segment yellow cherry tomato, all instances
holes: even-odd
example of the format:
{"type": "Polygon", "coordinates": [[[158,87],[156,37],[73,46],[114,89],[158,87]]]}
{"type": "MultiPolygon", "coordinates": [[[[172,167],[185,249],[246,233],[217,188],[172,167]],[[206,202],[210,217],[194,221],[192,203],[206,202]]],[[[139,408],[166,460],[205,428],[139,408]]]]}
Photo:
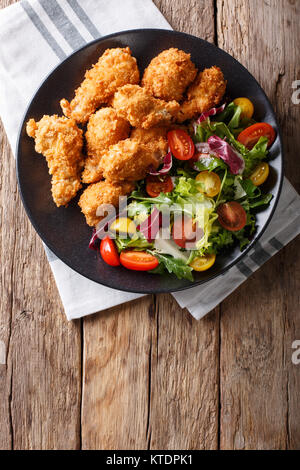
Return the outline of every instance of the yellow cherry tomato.
{"type": "Polygon", "coordinates": [[[263,162],[259,164],[251,175],[250,178],[252,182],[255,186],[258,186],[264,183],[268,177],[269,173],[269,167],[268,163],[264,162],[263,162]]]}
{"type": "Polygon", "coordinates": [[[197,257],[191,262],[190,266],[196,271],[203,271],[207,270],[212,267],[215,262],[216,256],[215,254],[208,254],[206,255],[201,257],[197,257]]]}
{"type": "Polygon", "coordinates": [[[136,227],[134,223],[131,219],[124,217],[120,217],[113,221],[109,228],[112,231],[130,235],[134,235],[136,231],[136,227]]]}
{"type": "Polygon", "coordinates": [[[221,185],[221,181],[219,177],[216,173],[207,171],[202,171],[195,177],[196,181],[202,183],[202,185],[198,190],[202,193],[209,197],[213,197],[217,195],[220,191],[221,185]]]}
{"type": "Polygon", "coordinates": [[[242,112],[241,117],[251,119],[253,115],[254,111],[254,107],[252,103],[248,98],[242,97],[241,98],[237,98],[234,100],[234,104],[238,106],[242,109],[242,112]]]}

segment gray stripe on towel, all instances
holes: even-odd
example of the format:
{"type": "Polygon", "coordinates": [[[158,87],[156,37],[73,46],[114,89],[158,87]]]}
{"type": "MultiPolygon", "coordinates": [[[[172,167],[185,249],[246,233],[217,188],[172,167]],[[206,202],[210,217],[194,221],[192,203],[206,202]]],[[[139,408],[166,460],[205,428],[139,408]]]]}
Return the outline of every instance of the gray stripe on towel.
{"type": "Polygon", "coordinates": [[[39,0],[39,2],[42,6],[49,17],[58,30],[63,36],[67,42],[73,50],[77,49],[85,44],[86,42],[75,27],[68,18],[63,10],[56,0],[39,0]]]}
{"type": "Polygon", "coordinates": [[[283,248],[284,245],[276,238],[274,237],[269,240],[269,244],[275,249],[279,251],[279,250],[283,248]]]}
{"type": "Polygon", "coordinates": [[[243,261],[239,261],[236,266],[241,273],[242,274],[247,278],[253,274],[253,272],[243,261]]]}
{"type": "Polygon", "coordinates": [[[79,4],[77,0],[67,0],[67,2],[72,9],[89,32],[95,40],[96,39],[102,36],[101,35],[99,31],[92,21],[90,19],[83,9],[79,4]]]}
{"type": "Polygon", "coordinates": [[[253,248],[254,252],[250,255],[250,257],[258,266],[262,266],[271,256],[266,250],[264,250],[259,242],[256,242],[256,243],[253,248]]]}
{"type": "Polygon", "coordinates": [[[66,59],[66,55],[62,49],[41,20],[27,0],[23,0],[20,4],[36,28],[40,33],[51,48],[60,60],[66,59]]]}

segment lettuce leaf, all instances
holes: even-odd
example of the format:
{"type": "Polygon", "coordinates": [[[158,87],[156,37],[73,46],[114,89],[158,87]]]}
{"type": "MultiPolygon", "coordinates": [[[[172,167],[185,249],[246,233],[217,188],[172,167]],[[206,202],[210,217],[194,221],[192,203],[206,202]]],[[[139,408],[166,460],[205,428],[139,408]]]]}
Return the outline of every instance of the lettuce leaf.
{"type": "Polygon", "coordinates": [[[268,137],[261,137],[254,147],[249,151],[244,145],[237,141],[235,137],[227,125],[223,122],[212,122],[208,119],[197,126],[197,135],[201,137],[201,142],[206,142],[212,135],[216,135],[222,139],[226,138],[227,142],[231,144],[244,158],[245,164],[244,176],[249,176],[261,160],[267,160],[268,156],[267,146],[268,144],[268,137]],[[198,128],[201,127],[201,130],[198,128]]]}
{"type": "Polygon", "coordinates": [[[222,159],[214,157],[210,155],[204,158],[199,159],[198,161],[194,163],[194,166],[200,171],[213,171],[217,169],[226,169],[226,165],[222,159]]]}
{"type": "Polygon", "coordinates": [[[176,185],[174,190],[173,190],[175,194],[179,194],[182,197],[189,197],[192,195],[198,195],[199,193],[199,188],[201,188],[203,184],[198,182],[194,179],[189,177],[181,176],[181,178],[180,176],[176,182],[176,185]]]}
{"type": "Polygon", "coordinates": [[[254,185],[253,182],[249,179],[244,179],[246,180],[240,179],[240,183],[246,194],[248,198],[256,198],[260,196],[261,195],[261,191],[259,187],[254,185]]]}
{"type": "Polygon", "coordinates": [[[147,196],[146,196],[140,191],[133,191],[130,196],[130,198],[135,199],[153,204],[170,204],[174,201],[170,193],[160,193],[160,195],[154,198],[147,196]]]}
{"type": "Polygon", "coordinates": [[[151,211],[151,206],[150,202],[140,202],[136,200],[133,200],[127,207],[127,211],[128,217],[133,218],[137,226],[138,225],[139,225],[146,220],[149,215],[151,211]]]}
{"type": "Polygon", "coordinates": [[[148,251],[157,258],[160,264],[157,268],[149,272],[156,274],[155,273],[161,274],[163,270],[162,271],[162,267],[170,273],[172,273],[176,275],[178,279],[185,279],[193,281],[192,268],[186,264],[183,260],[173,258],[172,256],[167,255],[158,253],[154,251],[148,251]]]}
{"type": "Polygon", "coordinates": [[[131,238],[124,239],[117,237],[115,240],[119,253],[120,252],[126,249],[130,248],[136,250],[134,251],[139,251],[147,249],[153,248],[154,244],[150,242],[149,243],[147,239],[140,234],[140,236],[131,238]]]}
{"type": "Polygon", "coordinates": [[[210,247],[209,237],[211,233],[213,224],[217,220],[218,216],[213,207],[206,207],[202,205],[202,206],[198,208],[195,219],[200,227],[201,227],[204,233],[202,238],[196,242],[196,247],[202,254],[210,247]]]}
{"type": "Polygon", "coordinates": [[[231,232],[221,227],[218,231],[214,232],[210,235],[209,240],[210,245],[208,249],[208,253],[213,253],[218,254],[232,247],[234,240],[233,236],[231,232]]]}

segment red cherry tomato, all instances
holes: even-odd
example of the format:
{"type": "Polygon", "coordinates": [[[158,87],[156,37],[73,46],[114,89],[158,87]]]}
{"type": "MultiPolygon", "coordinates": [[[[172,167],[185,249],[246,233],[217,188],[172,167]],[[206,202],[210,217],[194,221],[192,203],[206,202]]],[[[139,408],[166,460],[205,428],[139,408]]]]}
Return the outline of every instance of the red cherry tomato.
{"type": "Polygon", "coordinates": [[[139,251],[125,251],[120,254],[120,261],[123,266],[128,269],[133,270],[142,271],[146,271],[154,269],[159,265],[159,263],[156,257],[148,253],[139,251]]]}
{"type": "Polygon", "coordinates": [[[226,229],[230,231],[238,231],[242,229],[246,225],[247,219],[247,215],[243,207],[238,203],[234,201],[221,204],[220,205],[217,210],[219,223],[226,229]]]}
{"type": "Polygon", "coordinates": [[[198,240],[203,236],[203,232],[201,228],[197,227],[197,225],[192,218],[185,216],[186,217],[177,216],[174,220],[172,231],[172,237],[175,243],[181,248],[185,248],[187,244],[191,244],[198,240]]]}
{"type": "Polygon", "coordinates": [[[120,261],[118,253],[116,246],[114,242],[109,236],[105,236],[101,241],[100,248],[100,253],[104,262],[111,266],[118,266],[120,265],[120,261]]]}
{"type": "Polygon", "coordinates": [[[257,123],[242,131],[238,136],[237,140],[244,145],[250,150],[252,149],[254,145],[258,142],[259,138],[263,136],[268,138],[268,147],[270,147],[274,141],[276,136],[275,131],[271,125],[267,123],[257,123]]]}
{"type": "Polygon", "coordinates": [[[177,159],[182,160],[188,160],[192,158],[194,154],[195,149],[194,144],[191,138],[184,130],[180,129],[169,131],[167,136],[170,149],[172,153],[177,159]]]}
{"type": "Polygon", "coordinates": [[[150,197],[157,197],[161,192],[168,193],[166,192],[171,192],[173,189],[173,183],[171,178],[169,175],[163,176],[155,176],[149,175],[146,179],[146,191],[150,197]]]}

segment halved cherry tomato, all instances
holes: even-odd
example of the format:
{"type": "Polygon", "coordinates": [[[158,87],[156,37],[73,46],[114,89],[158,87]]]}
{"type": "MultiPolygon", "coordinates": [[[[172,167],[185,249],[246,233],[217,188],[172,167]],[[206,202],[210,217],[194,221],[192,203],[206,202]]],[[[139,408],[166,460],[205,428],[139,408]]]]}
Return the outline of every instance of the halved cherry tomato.
{"type": "Polygon", "coordinates": [[[195,223],[191,217],[186,216],[182,217],[183,216],[177,216],[174,220],[172,231],[172,237],[175,243],[181,248],[185,248],[187,244],[192,244],[198,240],[203,236],[203,230],[195,223]]]}
{"type": "Polygon", "coordinates": [[[102,258],[104,262],[111,266],[118,266],[120,265],[120,261],[118,253],[116,246],[114,242],[109,236],[105,236],[101,241],[100,247],[100,251],[102,258]]]}
{"type": "Polygon", "coordinates": [[[194,144],[191,138],[184,130],[180,129],[175,129],[177,130],[172,130],[168,132],[167,136],[170,149],[172,153],[177,159],[182,160],[188,160],[192,158],[194,154],[195,148],[194,144]]]}
{"type": "Polygon", "coordinates": [[[271,125],[267,123],[256,123],[242,131],[238,136],[237,140],[244,145],[250,150],[258,141],[262,136],[268,138],[268,147],[270,147],[274,141],[276,136],[275,131],[271,125]]]}
{"type": "Polygon", "coordinates": [[[216,255],[214,254],[208,254],[206,255],[201,257],[197,257],[191,262],[190,266],[196,271],[204,271],[210,268],[215,263],[216,255]]]}
{"type": "Polygon", "coordinates": [[[149,175],[146,179],[146,191],[150,197],[157,197],[161,192],[168,193],[166,192],[171,192],[173,189],[173,183],[171,178],[169,175],[163,176],[155,176],[149,175]]]}
{"type": "Polygon", "coordinates": [[[216,173],[207,171],[202,171],[197,175],[195,179],[199,182],[203,184],[202,185],[198,190],[209,197],[213,197],[217,195],[220,191],[221,185],[221,181],[219,177],[216,173]]]}
{"type": "Polygon", "coordinates": [[[252,103],[249,99],[244,97],[242,97],[234,99],[234,104],[240,107],[242,111],[241,117],[244,118],[251,119],[253,115],[254,111],[254,107],[252,103]]]}
{"type": "Polygon", "coordinates": [[[250,179],[255,186],[258,186],[264,183],[268,177],[269,173],[269,167],[268,163],[264,162],[261,162],[256,168],[252,174],[251,173],[250,179]]]}
{"type": "Polygon", "coordinates": [[[138,251],[123,251],[120,255],[120,261],[122,265],[128,269],[133,270],[142,271],[146,271],[154,269],[159,265],[159,263],[156,257],[146,252],[138,251]]]}
{"type": "Polygon", "coordinates": [[[219,223],[226,229],[230,231],[238,231],[242,229],[246,225],[247,219],[247,215],[244,209],[240,204],[235,201],[225,203],[221,204],[217,209],[219,223]]]}

